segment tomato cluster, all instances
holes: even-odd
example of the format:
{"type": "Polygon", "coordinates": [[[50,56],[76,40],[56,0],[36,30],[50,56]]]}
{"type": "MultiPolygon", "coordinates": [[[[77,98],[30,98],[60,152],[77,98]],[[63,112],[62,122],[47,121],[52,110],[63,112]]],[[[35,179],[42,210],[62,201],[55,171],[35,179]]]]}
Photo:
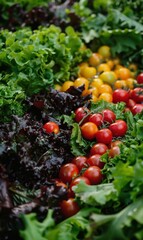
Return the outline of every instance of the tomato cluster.
{"type": "Polygon", "coordinates": [[[79,70],[77,78],[64,82],[62,86],[57,85],[54,87],[61,91],[67,91],[71,86],[78,87],[84,84],[84,89],[82,93],[83,97],[85,95],[91,94],[91,101],[95,102],[102,99],[108,102],[113,102],[113,90],[118,89],[129,89],[127,90],[133,89],[136,83],[142,83],[142,74],[136,78],[137,74],[137,64],[132,63],[127,66],[122,65],[120,59],[112,56],[110,47],[105,45],[104,45],[97,49],[97,52],[93,52],[87,62],[83,62],[78,66],[79,70]]]}
{"type": "Polygon", "coordinates": [[[64,216],[67,217],[71,216],[77,212],[78,212],[80,208],[75,200],[75,194],[73,190],[73,186],[77,185],[78,183],[82,181],[88,185],[96,185],[101,184],[105,177],[102,170],[103,170],[105,164],[102,158],[103,154],[107,153],[111,158],[119,154],[120,154],[120,149],[119,144],[123,143],[119,140],[126,134],[127,130],[127,124],[124,120],[116,118],[116,114],[110,109],[104,109],[100,112],[96,113],[92,113],[90,109],[86,107],[80,107],[75,110],[75,120],[79,125],[81,131],[82,137],[89,141],[93,143],[91,147],[85,156],[77,156],[72,159],[69,163],[64,164],[61,168],[59,172],[59,181],[66,185],[66,188],[68,192],[66,200],[62,200],[60,204],[61,210],[64,216]]]}
{"type": "Polygon", "coordinates": [[[130,110],[134,115],[141,112],[143,109],[143,88],[141,87],[135,87],[135,88],[131,90],[119,89],[114,90],[113,95],[113,103],[124,102],[125,102],[126,106],[126,110],[130,110]]]}
{"type": "MultiPolygon", "coordinates": [[[[111,159],[120,153],[120,145],[122,142],[122,137],[124,137],[128,129],[127,124],[125,120],[117,118],[115,113],[110,109],[104,109],[99,112],[93,112],[86,107],[79,107],[74,112],[75,116],[74,119],[79,125],[82,137],[93,144],[86,156],[78,156],[72,159],[70,163],[64,164],[59,171],[59,178],[60,184],[64,184],[68,192],[67,199],[62,201],[60,205],[62,212],[65,217],[69,217],[78,212],[80,208],[75,200],[75,195],[72,187],[76,185],[81,181],[85,182],[88,185],[96,185],[102,183],[105,176],[103,174],[103,169],[105,164],[103,161],[102,155],[106,153],[111,159]]],[[[79,72],[77,77],[73,82],[73,79],[64,82],[62,86],[55,86],[60,91],[66,91],[73,86],[77,88],[84,85],[84,89],[81,96],[91,95],[91,101],[95,102],[102,99],[108,102],[112,102],[115,104],[121,102],[125,102],[125,111],[131,111],[134,115],[141,112],[143,109],[143,91],[142,87],[143,81],[143,73],[137,74],[137,66],[133,63],[126,67],[122,65],[120,59],[116,58],[112,58],[110,47],[106,46],[101,46],[97,51],[93,53],[87,62],[84,62],[79,65],[79,72]]]]}
{"type": "Polygon", "coordinates": [[[89,140],[95,140],[99,143],[103,143],[107,145],[109,145],[114,137],[123,137],[126,133],[127,129],[127,125],[125,121],[121,119],[116,120],[116,115],[113,111],[109,109],[105,109],[98,113],[91,113],[89,109],[86,108],[86,112],[84,107],[81,107],[75,110],[75,121],[79,123],[81,131],[82,136],[86,139],[89,140]]]}
{"type": "Polygon", "coordinates": [[[111,50],[109,46],[103,45],[96,51],[98,52],[93,52],[87,62],[82,62],[79,66],[79,70],[78,77],[74,80],[69,80],[64,82],[62,86],[55,86],[58,90],[63,91],[67,91],[71,86],[78,87],[84,84],[84,89],[82,93],[83,96],[91,94],[91,101],[95,102],[102,99],[108,102],[116,103],[121,101],[126,102],[128,108],[130,108],[130,103],[135,103],[132,110],[131,108],[132,113],[135,114],[142,111],[143,107],[142,105],[143,99],[142,89],[143,79],[143,73],[138,73],[137,65],[135,63],[131,63],[127,66],[123,66],[119,58],[112,57],[111,50]],[[131,98],[134,101],[130,101],[131,98]],[[137,87],[137,85],[141,85],[137,87]]]}
{"type": "Polygon", "coordinates": [[[94,185],[99,184],[101,183],[103,179],[103,175],[101,169],[103,168],[104,164],[101,159],[101,155],[99,154],[95,154],[97,155],[91,155],[88,157],[84,156],[80,156],[73,158],[71,162],[63,165],[60,170],[59,173],[59,182],[60,180],[62,184],[65,184],[65,186],[68,190],[67,199],[60,202],[61,211],[66,218],[71,216],[78,212],[80,208],[78,204],[75,200],[75,195],[72,187],[80,183],[82,180],[85,184],[90,185],[94,185]]]}

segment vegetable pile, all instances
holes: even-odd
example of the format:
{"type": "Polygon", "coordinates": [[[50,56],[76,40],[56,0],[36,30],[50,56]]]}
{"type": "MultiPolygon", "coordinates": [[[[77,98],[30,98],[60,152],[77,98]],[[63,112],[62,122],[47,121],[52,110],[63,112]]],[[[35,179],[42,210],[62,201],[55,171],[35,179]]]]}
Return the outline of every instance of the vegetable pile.
{"type": "Polygon", "coordinates": [[[1,1],[0,59],[0,140],[0,240],[16,239],[21,240],[64,240],[92,240],[96,239],[103,240],[107,239],[116,240],[143,240],[143,235],[143,147],[143,103],[142,34],[143,29],[142,8],[142,1],[128,1],[128,6],[121,0],[116,3],[112,1],[94,1],[90,2],[85,0],[75,1],[1,1]]]}

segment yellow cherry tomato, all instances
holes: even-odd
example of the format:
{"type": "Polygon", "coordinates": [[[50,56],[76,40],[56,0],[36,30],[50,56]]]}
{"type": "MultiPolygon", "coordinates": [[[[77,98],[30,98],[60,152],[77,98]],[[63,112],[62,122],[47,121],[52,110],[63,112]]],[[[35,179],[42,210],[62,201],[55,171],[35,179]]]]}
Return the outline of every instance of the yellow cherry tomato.
{"type": "Polygon", "coordinates": [[[98,76],[103,80],[104,83],[109,83],[107,84],[113,85],[114,83],[117,79],[117,77],[114,71],[106,71],[102,73],[98,76]]]}
{"type": "Polygon", "coordinates": [[[98,101],[98,97],[96,95],[92,95],[92,97],[91,101],[96,102],[98,101]]]}
{"type": "Polygon", "coordinates": [[[114,61],[110,59],[110,60],[107,61],[107,63],[112,71],[113,67],[114,69],[114,61]]]}
{"type": "Polygon", "coordinates": [[[126,88],[127,86],[126,80],[117,80],[114,84],[114,88],[117,89],[122,88],[126,88]]]}
{"type": "Polygon", "coordinates": [[[106,63],[101,63],[101,64],[97,66],[97,72],[101,73],[100,72],[110,71],[111,70],[108,64],[106,63]]]}
{"type": "Polygon", "coordinates": [[[80,70],[80,75],[85,78],[89,79],[94,77],[96,74],[96,68],[92,67],[84,66],[86,67],[82,67],[80,70]]]}
{"type": "Polygon", "coordinates": [[[54,87],[55,90],[61,91],[62,87],[60,84],[55,84],[54,87]]]}
{"type": "Polygon", "coordinates": [[[128,78],[126,81],[127,86],[129,89],[133,89],[134,88],[134,84],[138,83],[137,82],[137,80],[133,78],[128,78]]]}
{"type": "Polygon", "coordinates": [[[103,57],[98,53],[92,53],[91,57],[89,59],[89,65],[96,67],[98,65],[102,62],[103,57]]]}
{"type": "Polygon", "coordinates": [[[101,94],[100,95],[98,99],[98,100],[102,100],[101,99],[108,102],[112,102],[113,100],[112,94],[108,93],[105,93],[105,92],[101,94]]]}
{"type": "Polygon", "coordinates": [[[76,87],[79,87],[83,85],[84,85],[84,89],[82,93],[84,95],[88,94],[87,93],[87,92],[89,85],[89,80],[83,77],[81,77],[77,78],[74,82],[74,86],[76,87]]]}
{"type": "Polygon", "coordinates": [[[104,93],[108,93],[112,94],[113,92],[113,91],[110,85],[106,84],[102,84],[99,88],[98,91],[99,89],[99,94],[104,93]]]}
{"type": "Polygon", "coordinates": [[[93,88],[92,88],[91,92],[93,96],[94,94],[97,98],[99,95],[99,89],[96,87],[95,87],[93,88]]]}
{"type": "Polygon", "coordinates": [[[99,78],[95,78],[91,81],[90,86],[91,87],[95,87],[99,88],[103,83],[103,81],[99,78]]]}
{"type": "Polygon", "coordinates": [[[64,82],[62,86],[61,91],[65,92],[66,91],[72,86],[74,86],[74,82],[69,80],[69,81],[64,82]]]}
{"type": "Polygon", "coordinates": [[[125,80],[131,77],[131,73],[129,69],[125,67],[122,67],[118,69],[118,78],[124,80],[125,80]]]}
{"type": "Polygon", "coordinates": [[[109,46],[105,45],[104,45],[100,47],[99,46],[98,53],[105,59],[109,58],[111,55],[111,50],[109,46]]]}

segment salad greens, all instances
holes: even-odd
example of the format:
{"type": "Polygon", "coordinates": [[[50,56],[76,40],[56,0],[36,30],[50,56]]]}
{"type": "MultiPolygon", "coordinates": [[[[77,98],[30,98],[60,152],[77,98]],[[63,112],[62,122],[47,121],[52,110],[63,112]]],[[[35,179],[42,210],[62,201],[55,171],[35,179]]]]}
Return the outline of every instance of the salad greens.
{"type": "MultiPolygon", "coordinates": [[[[47,186],[47,181],[50,181],[50,177],[57,173],[63,161],[75,156],[83,155],[88,152],[94,141],[89,142],[82,138],[79,125],[73,122],[74,115],[73,110],[83,104],[84,100],[78,101],[78,95],[63,93],[57,94],[52,88],[57,84],[61,84],[67,80],[74,80],[78,72],[78,64],[88,59],[92,51],[96,51],[98,47],[105,44],[111,47],[112,56],[120,55],[124,67],[133,62],[138,64],[138,71],[143,70],[143,0],[134,1],[97,0],[89,1],[85,0],[73,1],[64,1],[24,0],[1,0],[0,52],[0,121],[3,128],[1,135],[3,140],[1,150],[3,158],[4,168],[0,164],[2,192],[1,196],[4,199],[1,204],[2,214],[5,218],[5,201],[8,205],[8,211],[13,214],[23,210],[23,213],[32,212],[21,216],[23,226],[20,230],[21,239],[28,240],[102,240],[108,239],[115,240],[143,240],[143,113],[133,116],[131,112],[124,112],[125,103],[112,104],[101,101],[90,106],[92,112],[98,112],[107,107],[115,112],[117,119],[123,119],[127,122],[128,130],[120,146],[120,154],[112,158],[105,154],[101,157],[105,165],[102,171],[106,179],[98,186],[87,186],[83,182],[73,187],[75,195],[81,209],[76,215],[62,221],[56,222],[52,208],[59,200],[58,189],[54,189],[52,183],[43,193],[39,188],[42,184],[47,186]],[[58,139],[47,135],[41,136],[41,127],[46,120],[53,120],[55,109],[59,111],[57,115],[65,114],[56,119],[63,128],[58,139]],[[13,178],[17,183],[25,185],[27,189],[22,186],[16,189],[15,186],[11,186],[10,195],[8,185],[5,179],[5,166],[8,171],[8,183],[13,178]],[[35,104],[41,99],[45,105],[43,109],[36,109],[35,104]],[[45,218],[40,219],[34,211],[36,206],[43,218],[43,211],[45,218]],[[41,200],[37,200],[40,190],[42,193],[41,200]],[[31,192],[31,185],[38,190],[31,192]],[[13,120],[10,124],[5,122],[10,121],[13,114],[13,120]],[[88,47],[82,50],[84,43],[88,47]],[[27,110],[27,102],[29,113],[24,115],[27,110]],[[13,198],[14,207],[11,201],[11,194],[13,198]],[[47,150],[47,146],[51,148],[51,152],[47,150]],[[72,111],[71,117],[68,114],[72,111]],[[47,161],[43,158],[47,156],[47,161]],[[18,209],[19,205],[23,207],[18,209]]],[[[2,228],[6,226],[2,223],[2,228]]],[[[4,217],[2,221],[6,222],[4,217]]]]}
{"type": "MultiPolygon", "coordinates": [[[[74,192],[81,209],[77,214],[56,224],[51,220],[53,219],[51,209],[43,222],[39,222],[36,215],[30,214],[22,216],[25,229],[20,231],[24,240],[33,239],[35,233],[39,234],[39,239],[43,240],[48,239],[59,240],[64,238],[74,240],[85,239],[96,239],[103,240],[107,239],[118,240],[143,240],[143,210],[142,205],[143,197],[143,161],[142,163],[143,155],[143,135],[141,130],[143,125],[143,113],[133,116],[131,112],[123,112],[123,104],[120,103],[116,105],[116,113],[122,112],[121,116],[128,122],[128,130],[120,146],[120,154],[112,158],[111,158],[106,154],[102,155],[102,160],[106,163],[102,171],[105,176],[103,183],[94,186],[84,184],[86,183],[81,182],[77,185],[73,187],[74,192]],[[42,232],[40,234],[40,228],[42,232]]],[[[103,101],[95,104],[98,110],[103,108],[107,104],[110,109],[115,109],[115,105],[112,103],[106,103],[103,101]]],[[[71,142],[76,141],[76,137],[74,140],[71,136],[71,142]]],[[[68,120],[71,126],[72,122],[68,120]]],[[[95,108],[92,105],[92,110],[95,108]]]]}
{"type": "Polygon", "coordinates": [[[29,28],[20,29],[15,32],[11,32],[7,30],[0,31],[0,67],[1,71],[0,78],[0,102],[1,112],[0,119],[2,121],[12,114],[16,114],[20,115],[24,112],[21,103],[26,97],[39,92],[44,89],[48,89],[50,87],[54,87],[54,84],[59,83],[61,84],[70,78],[73,78],[77,76],[78,64],[86,59],[90,56],[90,50],[88,49],[83,51],[80,46],[84,45],[79,37],[72,27],[68,27],[64,34],[61,29],[53,25],[48,28],[43,28],[33,31],[29,28]],[[7,113],[5,112],[5,108],[7,108],[7,113]]]}
{"type": "Polygon", "coordinates": [[[104,45],[108,45],[112,47],[112,52],[113,56],[117,54],[121,55],[123,64],[127,65],[131,62],[134,61],[138,63],[140,68],[142,69],[142,59],[143,51],[141,43],[143,39],[143,20],[142,16],[143,10],[143,5],[142,1],[125,1],[116,1],[110,0],[106,1],[102,0],[96,1],[96,0],[91,3],[86,0],[81,0],[73,4],[73,8],[67,11],[73,12],[82,19],[80,26],[80,31],[81,37],[90,47],[93,51],[97,50],[99,46],[104,45]]]}

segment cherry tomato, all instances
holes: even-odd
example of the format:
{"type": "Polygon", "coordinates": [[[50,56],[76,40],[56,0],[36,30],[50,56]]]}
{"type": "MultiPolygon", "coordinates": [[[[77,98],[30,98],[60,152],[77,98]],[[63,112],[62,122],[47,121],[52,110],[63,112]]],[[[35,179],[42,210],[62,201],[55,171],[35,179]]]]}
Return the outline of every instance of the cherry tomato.
{"type": "Polygon", "coordinates": [[[70,217],[76,214],[80,209],[77,203],[74,198],[70,198],[67,200],[60,201],[62,202],[60,204],[61,210],[63,214],[66,218],[70,217]]]}
{"type": "Polygon", "coordinates": [[[84,123],[81,127],[81,133],[84,138],[88,140],[92,140],[95,139],[95,136],[98,130],[98,129],[97,125],[92,122],[88,122],[84,123]]]}
{"type": "Polygon", "coordinates": [[[100,184],[102,182],[103,176],[101,172],[101,169],[97,166],[89,166],[91,167],[87,168],[83,174],[84,177],[88,178],[91,184],[93,185],[100,184]]]}
{"type": "Polygon", "coordinates": [[[90,155],[98,154],[103,155],[105,152],[106,154],[106,152],[108,149],[107,145],[106,145],[103,143],[97,143],[93,145],[90,150],[90,155]]]}
{"type": "Polygon", "coordinates": [[[75,121],[79,123],[82,119],[84,124],[86,122],[87,122],[89,117],[88,113],[89,115],[89,109],[85,107],[80,107],[76,109],[75,112],[75,121]]]}
{"type": "Polygon", "coordinates": [[[143,102],[143,89],[138,87],[136,88],[135,88],[131,91],[130,96],[130,98],[134,100],[136,103],[140,103],[143,102]]]}
{"type": "Polygon", "coordinates": [[[113,148],[114,146],[118,146],[123,142],[120,140],[114,140],[116,141],[112,141],[110,145],[110,148],[113,148]]]}
{"type": "Polygon", "coordinates": [[[54,122],[50,121],[46,123],[43,125],[43,127],[46,131],[46,133],[55,133],[55,134],[59,133],[59,128],[58,124],[57,124],[54,122]]]}
{"type": "Polygon", "coordinates": [[[94,123],[98,126],[97,127],[101,126],[103,122],[103,118],[101,114],[99,113],[94,113],[90,115],[89,120],[89,121],[94,123]]]}
{"type": "Polygon", "coordinates": [[[123,102],[127,102],[129,98],[129,92],[123,89],[116,89],[115,91],[114,89],[113,96],[113,103],[123,102]]]}
{"type": "Polygon", "coordinates": [[[119,146],[116,146],[112,147],[109,151],[109,156],[112,157],[113,157],[120,154],[120,150],[119,146]]]}
{"type": "Polygon", "coordinates": [[[72,161],[72,163],[76,165],[78,167],[79,171],[86,166],[86,164],[87,158],[84,156],[79,156],[75,157],[72,161]]]}
{"type": "Polygon", "coordinates": [[[55,186],[60,186],[65,188],[69,188],[68,187],[65,183],[60,180],[61,179],[55,178],[57,179],[54,179],[55,184],[57,185],[55,186]]]}
{"type": "Polygon", "coordinates": [[[103,121],[105,122],[112,123],[116,120],[116,116],[114,112],[109,109],[104,109],[102,112],[103,117],[103,121]]]}
{"type": "Polygon", "coordinates": [[[109,126],[109,128],[111,131],[114,137],[121,137],[125,135],[127,130],[127,123],[123,120],[117,120],[109,126]]]}
{"type": "Polygon", "coordinates": [[[66,163],[68,164],[64,164],[60,169],[59,174],[59,178],[65,183],[70,183],[72,180],[74,178],[78,175],[79,171],[76,165],[72,163],[66,163]]]}
{"type": "Polygon", "coordinates": [[[135,114],[139,113],[143,111],[143,104],[138,104],[140,103],[136,104],[131,108],[131,113],[132,111],[133,115],[137,115],[135,114]]]}
{"type": "Polygon", "coordinates": [[[99,154],[93,154],[95,155],[91,155],[87,160],[87,164],[91,166],[97,166],[102,169],[104,167],[105,163],[101,161],[101,155],[99,154]]]}
{"type": "Polygon", "coordinates": [[[89,59],[89,63],[90,65],[95,67],[99,65],[100,64],[102,60],[102,56],[100,54],[96,53],[92,53],[91,57],[89,59]]]}
{"type": "Polygon", "coordinates": [[[137,78],[137,82],[140,84],[142,84],[143,82],[143,72],[139,74],[138,73],[136,80],[137,78]]]}
{"type": "Polygon", "coordinates": [[[132,108],[136,103],[133,99],[129,98],[129,99],[126,104],[126,105],[128,108],[132,108]]]}
{"type": "Polygon", "coordinates": [[[111,130],[107,128],[104,128],[102,129],[98,131],[97,131],[96,135],[96,139],[98,143],[102,143],[107,144],[107,145],[111,143],[112,139],[112,134],[111,130]]]}
{"type": "Polygon", "coordinates": [[[72,187],[78,184],[82,181],[88,185],[90,185],[90,183],[89,179],[83,176],[82,176],[75,178],[71,183],[69,189],[69,195],[70,197],[74,197],[75,195],[73,189],[72,191],[72,187]]]}

